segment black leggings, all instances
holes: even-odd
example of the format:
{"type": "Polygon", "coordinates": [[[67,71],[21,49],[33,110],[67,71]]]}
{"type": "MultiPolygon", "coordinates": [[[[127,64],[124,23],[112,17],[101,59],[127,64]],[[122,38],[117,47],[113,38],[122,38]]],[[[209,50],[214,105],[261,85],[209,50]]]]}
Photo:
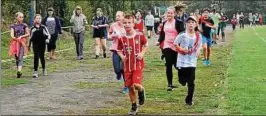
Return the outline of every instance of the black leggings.
{"type": "Polygon", "coordinates": [[[154,28],[156,35],[158,32],[158,26],[161,24],[159,23],[154,23],[154,28]]]}
{"type": "Polygon", "coordinates": [[[45,59],[44,54],[45,56],[45,51],[46,45],[44,44],[33,44],[34,59],[34,71],[37,71],[38,70],[39,60],[40,58],[41,62],[42,68],[45,69],[45,59]]]}
{"type": "Polygon", "coordinates": [[[52,34],[51,37],[50,41],[48,45],[48,52],[51,52],[51,50],[55,50],[56,48],[56,44],[58,37],[58,35],[56,34],[52,34]]]}
{"type": "Polygon", "coordinates": [[[183,85],[184,87],[187,82],[188,91],[187,94],[185,101],[186,99],[186,103],[188,103],[192,102],[192,100],[194,92],[195,84],[194,85],[195,76],[195,72],[196,68],[194,67],[187,67],[183,68],[179,68],[178,71],[179,83],[183,85]]]}
{"type": "Polygon", "coordinates": [[[165,48],[167,49],[163,49],[163,54],[165,58],[166,64],[165,62],[166,69],[166,73],[168,84],[168,86],[172,86],[173,84],[173,74],[172,67],[174,66],[176,69],[177,54],[178,53],[169,48],[165,48]]]}

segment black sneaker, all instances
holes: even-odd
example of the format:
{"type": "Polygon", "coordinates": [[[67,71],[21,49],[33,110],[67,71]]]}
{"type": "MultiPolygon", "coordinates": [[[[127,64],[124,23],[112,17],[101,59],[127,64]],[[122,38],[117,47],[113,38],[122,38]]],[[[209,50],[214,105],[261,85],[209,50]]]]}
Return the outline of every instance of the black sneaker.
{"type": "Polygon", "coordinates": [[[161,60],[164,60],[164,57],[166,56],[162,55],[161,56],[161,60]]]}
{"type": "Polygon", "coordinates": [[[148,40],[149,39],[152,37],[148,36],[148,40]]]}
{"type": "Polygon", "coordinates": [[[18,71],[17,74],[17,78],[20,78],[22,76],[22,72],[20,71],[18,71]]]}
{"type": "Polygon", "coordinates": [[[132,108],[131,109],[128,113],[128,115],[136,115],[138,110],[137,108],[137,104],[135,102],[133,105],[132,103],[132,108]]]}
{"type": "Polygon", "coordinates": [[[188,98],[187,96],[185,100],[186,104],[186,105],[190,106],[194,105],[193,101],[192,100],[188,100],[188,98]]]}
{"type": "Polygon", "coordinates": [[[107,57],[105,52],[104,54],[103,52],[103,57],[106,58],[107,57]]]}
{"type": "Polygon", "coordinates": [[[168,86],[167,91],[172,91],[173,89],[173,87],[172,86],[168,86]]]}
{"type": "Polygon", "coordinates": [[[145,100],[145,89],[143,87],[143,90],[138,92],[139,100],[139,105],[143,105],[145,100]]]}
{"type": "Polygon", "coordinates": [[[172,85],[172,88],[177,88],[177,86],[172,85]]]}
{"type": "Polygon", "coordinates": [[[99,55],[96,55],[95,59],[98,59],[99,57],[99,55]]]}

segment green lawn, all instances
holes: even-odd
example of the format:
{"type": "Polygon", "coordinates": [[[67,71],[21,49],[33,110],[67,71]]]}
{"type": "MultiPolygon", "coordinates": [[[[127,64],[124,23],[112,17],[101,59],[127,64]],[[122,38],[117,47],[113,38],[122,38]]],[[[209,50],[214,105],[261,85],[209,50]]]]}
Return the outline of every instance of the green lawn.
{"type": "Polygon", "coordinates": [[[233,51],[233,58],[230,67],[228,71],[229,73],[227,78],[228,86],[228,94],[227,92],[228,105],[227,109],[229,114],[265,114],[266,105],[266,101],[265,97],[266,93],[266,60],[265,62],[266,54],[266,43],[254,33],[256,31],[260,37],[265,37],[265,26],[263,27],[255,27],[255,31],[251,28],[247,28],[236,33],[236,38],[233,51]]]}
{"type": "MultiPolygon", "coordinates": [[[[150,43],[149,49],[145,57],[145,63],[144,80],[144,84],[143,84],[146,89],[146,96],[147,100],[144,106],[139,110],[139,114],[170,114],[168,115],[177,114],[226,114],[225,109],[224,111],[220,103],[225,103],[224,98],[225,92],[224,94],[225,87],[224,80],[225,80],[230,58],[230,54],[232,50],[233,41],[231,41],[222,47],[213,47],[213,53],[211,57],[212,65],[208,67],[202,65],[201,59],[199,59],[198,66],[196,74],[196,85],[194,101],[195,105],[193,107],[189,107],[185,106],[184,100],[187,92],[187,88],[180,85],[177,80],[177,72],[174,68],[174,84],[179,87],[171,92],[166,91],[167,87],[167,81],[166,79],[164,63],[159,59],[160,55],[160,51],[157,47],[150,43]]],[[[128,96],[124,98],[112,108],[108,108],[97,110],[87,109],[94,114],[127,114],[131,106],[128,96]]]]}

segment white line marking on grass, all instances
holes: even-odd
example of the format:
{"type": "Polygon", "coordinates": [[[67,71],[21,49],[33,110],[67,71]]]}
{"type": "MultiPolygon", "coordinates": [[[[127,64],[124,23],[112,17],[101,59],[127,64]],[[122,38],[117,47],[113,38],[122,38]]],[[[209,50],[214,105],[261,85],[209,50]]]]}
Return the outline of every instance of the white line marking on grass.
{"type": "Polygon", "coordinates": [[[257,33],[254,27],[252,27],[252,28],[257,36],[263,41],[266,43],[266,40],[257,33]]]}
{"type": "MultiPolygon", "coordinates": [[[[9,62],[14,60],[14,58],[9,58],[11,59],[1,60],[1,63],[9,62]]],[[[70,48],[66,49],[56,51],[54,52],[58,53],[66,51],[73,49],[74,48],[70,48]]],[[[27,58],[33,56],[33,54],[29,54],[31,55],[24,56],[23,58],[27,58]]],[[[47,53],[46,52],[46,54],[47,54],[47,53]]]]}

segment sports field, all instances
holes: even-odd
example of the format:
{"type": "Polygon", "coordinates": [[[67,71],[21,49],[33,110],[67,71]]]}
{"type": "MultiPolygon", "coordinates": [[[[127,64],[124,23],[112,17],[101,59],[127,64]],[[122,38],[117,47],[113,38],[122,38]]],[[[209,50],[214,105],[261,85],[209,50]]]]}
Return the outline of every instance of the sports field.
{"type": "MultiPolygon", "coordinates": [[[[198,61],[195,86],[196,85],[194,100],[194,106],[190,107],[186,106],[184,101],[187,89],[179,84],[177,80],[177,71],[174,69],[174,84],[179,87],[170,92],[166,91],[167,85],[164,63],[160,58],[160,50],[155,44],[155,40],[149,40],[150,44],[149,49],[145,57],[144,86],[146,89],[146,102],[144,106],[140,107],[139,114],[238,114],[265,114],[266,104],[265,93],[266,95],[266,41],[265,26],[262,27],[246,28],[243,30],[238,29],[234,34],[228,27],[225,43],[218,42],[218,45],[214,46],[211,58],[211,66],[203,66],[201,57],[198,61]]],[[[93,48],[92,40],[89,35],[85,45],[87,58],[82,61],[76,61],[75,58],[74,50],[63,52],[57,55],[60,60],[54,61],[48,61],[48,70],[51,74],[47,77],[40,77],[36,80],[31,78],[32,71],[32,57],[26,59],[24,71],[25,77],[21,79],[16,79],[14,75],[15,70],[13,61],[2,64],[2,87],[4,87],[2,103],[3,103],[4,114],[70,114],[106,114],[127,114],[131,106],[127,95],[120,93],[120,87],[122,83],[115,80],[110,58],[97,60],[93,59],[93,48]],[[22,97],[17,90],[26,92],[22,97]],[[22,99],[29,99],[33,103],[27,101],[22,99]],[[10,107],[15,104],[19,107],[10,107]],[[35,99],[39,104],[34,103],[35,99]],[[43,97],[45,93],[47,97],[43,97]]]]}

